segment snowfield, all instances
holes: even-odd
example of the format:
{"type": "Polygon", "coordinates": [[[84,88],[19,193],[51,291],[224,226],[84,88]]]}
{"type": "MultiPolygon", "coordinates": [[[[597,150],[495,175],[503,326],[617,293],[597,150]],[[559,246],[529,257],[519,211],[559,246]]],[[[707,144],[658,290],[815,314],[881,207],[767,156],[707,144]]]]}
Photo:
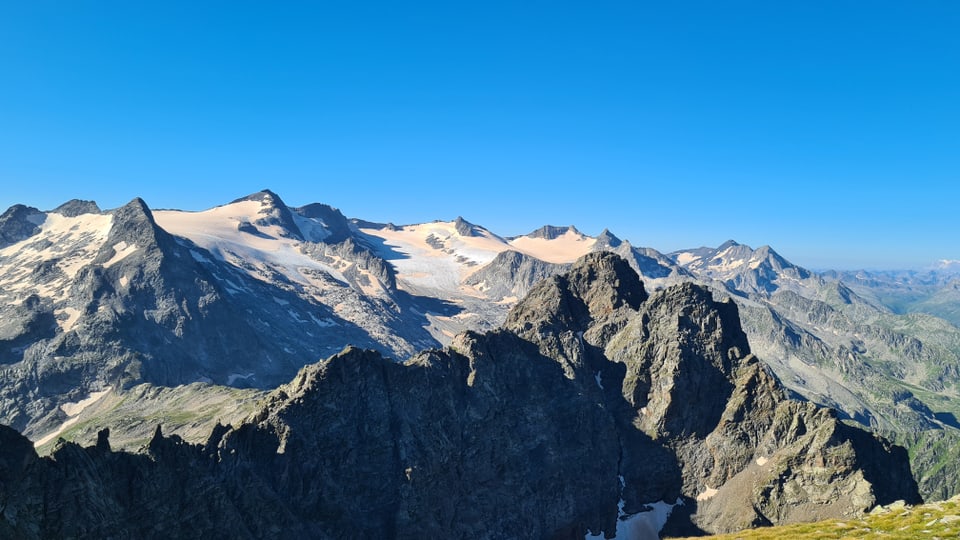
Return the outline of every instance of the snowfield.
{"type": "Polygon", "coordinates": [[[596,239],[587,236],[571,229],[554,239],[536,238],[521,236],[511,240],[510,245],[512,249],[550,263],[556,263],[560,264],[571,263],[580,257],[590,252],[596,243],[596,239]]]}
{"type": "MultiPolygon", "coordinates": [[[[155,210],[153,214],[158,225],[169,233],[186,238],[216,257],[245,271],[253,277],[264,281],[274,271],[278,271],[288,278],[304,285],[323,286],[309,270],[319,270],[328,274],[338,281],[345,282],[345,278],[336,268],[318,261],[301,252],[301,241],[287,236],[287,232],[277,225],[254,225],[255,221],[269,216],[270,204],[255,200],[246,200],[198,212],[171,210],[155,210]]],[[[308,221],[312,223],[308,229],[310,237],[319,238],[325,236],[319,231],[323,228],[314,221],[301,218],[296,220],[299,224],[308,221]]],[[[192,252],[192,256],[199,261],[205,260],[205,254],[192,252]]]]}
{"type": "MultiPolygon", "coordinates": [[[[71,282],[81,268],[91,264],[106,241],[113,221],[111,215],[95,214],[83,214],[72,218],[55,213],[39,213],[29,217],[30,221],[39,226],[40,231],[31,237],[0,249],[0,298],[12,306],[20,304],[25,296],[32,293],[57,302],[65,299],[71,282]],[[51,260],[62,274],[56,275],[51,279],[46,277],[39,283],[31,276],[37,268],[51,260]]],[[[66,313],[65,326],[72,326],[72,314],[66,313]]]]}
{"type": "Polygon", "coordinates": [[[483,289],[461,286],[464,280],[504,251],[513,250],[550,263],[571,263],[592,250],[597,240],[572,230],[552,240],[522,236],[508,241],[480,227],[473,226],[476,235],[463,235],[457,231],[456,222],[437,221],[429,223],[408,225],[397,228],[384,228],[364,227],[358,231],[372,239],[372,244],[381,244],[378,255],[387,260],[396,268],[398,279],[416,289],[437,290],[452,293],[475,295],[483,289]]]}

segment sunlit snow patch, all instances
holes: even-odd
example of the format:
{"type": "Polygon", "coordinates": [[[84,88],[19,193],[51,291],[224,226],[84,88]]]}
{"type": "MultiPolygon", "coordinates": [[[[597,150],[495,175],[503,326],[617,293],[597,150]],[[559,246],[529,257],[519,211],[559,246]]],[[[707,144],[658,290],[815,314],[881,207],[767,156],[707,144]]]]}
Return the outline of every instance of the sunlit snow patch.
{"type": "Polygon", "coordinates": [[[75,403],[65,403],[60,406],[61,411],[66,414],[69,418],[65,421],[56,429],[50,433],[35,441],[34,446],[39,447],[51,441],[69,427],[78,421],[80,413],[88,407],[98,401],[109,393],[112,387],[108,386],[104,390],[96,392],[91,392],[88,397],[75,403]]]}

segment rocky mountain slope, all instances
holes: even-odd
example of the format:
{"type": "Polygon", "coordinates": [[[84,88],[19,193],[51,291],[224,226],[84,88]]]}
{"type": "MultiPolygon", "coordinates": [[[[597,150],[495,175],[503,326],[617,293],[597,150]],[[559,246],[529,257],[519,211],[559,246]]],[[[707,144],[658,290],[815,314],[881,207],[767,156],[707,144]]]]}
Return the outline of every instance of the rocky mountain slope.
{"type": "Polygon", "coordinates": [[[0,216],[0,422],[10,424],[47,448],[60,436],[91,442],[97,425],[112,427],[114,441],[142,441],[153,419],[172,418],[169,429],[195,443],[216,421],[215,409],[230,419],[258,395],[255,391],[240,396],[219,386],[268,390],[289,379],[304,365],[335,353],[348,344],[375,350],[395,361],[405,361],[418,351],[450,344],[463,331],[489,331],[506,322],[508,311],[540,281],[568,270],[576,258],[595,252],[617,252],[641,276],[650,292],[693,281],[735,302],[753,353],[781,379],[789,393],[837,410],[841,418],[870,428],[908,446],[923,495],[942,499],[960,491],[960,400],[960,329],[930,313],[947,316],[951,296],[929,291],[951,287],[946,267],[933,278],[914,276],[911,287],[927,291],[906,309],[892,301],[899,283],[878,275],[858,281],[841,274],[817,274],[793,264],[767,246],[755,249],[734,242],[668,254],[633,245],[605,230],[593,238],[572,227],[544,227],[525,235],[506,238],[463,219],[400,226],[350,219],[323,203],[290,208],[273,192],[263,191],[205,211],[152,210],[140,199],[116,210],[102,211],[93,202],[71,201],[48,213],[17,205],[0,216]],[[197,383],[187,394],[210,405],[188,419],[178,413],[187,395],[164,390],[197,383]],[[135,387],[154,396],[155,414],[122,405],[135,387]]]}
{"type": "Polygon", "coordinates": [[[609,252],[585,255],[565,273],[541,281],[510,312],[503,327],[487,333],[462,333],[447,348],[425,351],[400,364],[375,351],[350,348],[320,363],[303,368],[292,381],[270,392],[257,412],[237,426],[216,426],[204,444],[192,445],[158,430],[141,453],[113,452],[106,430],[91,448],[61,441],[49,457],[38,457],[30,441],[12,429],[0,427],[0,535],[27,538],[67,537],[360,538],[520,538],[649,537],[663,526],[670,532],[725,532],[756,525],[857,516],[877,504],[919,500],[904,450],[840,421],[832,411],[789,398],[775,377],[751,353],[734,302],[716,302],[708,290],[693,284],[675,285],[649,295],[627,261],[609,252]]]}
{"type": "Polygon", "coordinates": [[[885,304],[884,287],[865,287],[863,279],[848,283],[839,272],[819,275],[790,263],[766,245],[756,250],[730,241],[715,249],[703,248],[670,254],[701,281],[735,299],[740,306],[741,319],[754,352],[773,369],[789,389],[814,402],[840,410],[843,415],[909,446],[914,457],[914,469],[925,497],[944,498],[960,492],[960,482],[954,462],[960,451],[960,425],[957,421],[960,405],[956,398],[960,389],[960,329],[948,322],[925,313],[898,314],[898,306],[885,304]]]}
{"type": "Polygon", "coordinates": [[[711,536],[715,540],[776,540],[784,538],[799,540],[845,540],[883,538],[894,540],[914,540],[919,538],[940,539],[956,538],[960,532],[960,496],[945,501],[913,506],[900,502],[875,508],[867,515],[857,519],[829,520],[811,523],[769,527],[734,533],[711,536]]]}

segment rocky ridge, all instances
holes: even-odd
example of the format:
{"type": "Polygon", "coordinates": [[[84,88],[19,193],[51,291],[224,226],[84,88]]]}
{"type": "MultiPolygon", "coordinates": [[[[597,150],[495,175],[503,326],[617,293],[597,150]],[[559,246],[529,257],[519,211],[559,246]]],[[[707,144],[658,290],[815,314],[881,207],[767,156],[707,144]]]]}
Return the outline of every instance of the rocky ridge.
{"type": "Polygon", "coordinates": [[[91,448],[61,441],[48,458],[38,457],[29,441],[11,429],[0,428],[0,534],[25,538],[66,537],[361,538],[365,537],[582,538],[588,534],[612,535],[651,516],[650,504],[677,503],[666,526],[669,532],[723,532],[756,525],[858,515],[877,504],[919,499],[903,450],[839,421],[832,411],[789,398],[773,375],[752,356],[732,301],[716,302],[707,290],[689,283],[649,294],[627,261],[613,254],[596,252],[581,259],[566,273],[542,280],[510,313],[503,328],[487,333],[464,332],[446,348],[421,352],[400,365],[373,351],[350,348],[323,362],[303,368],[293,381],[268,394],[259,411],[237,426],[217,426],[204,444],[189,444],[158,429],[141,453],[112,452],[106,431],[91,448]]]}

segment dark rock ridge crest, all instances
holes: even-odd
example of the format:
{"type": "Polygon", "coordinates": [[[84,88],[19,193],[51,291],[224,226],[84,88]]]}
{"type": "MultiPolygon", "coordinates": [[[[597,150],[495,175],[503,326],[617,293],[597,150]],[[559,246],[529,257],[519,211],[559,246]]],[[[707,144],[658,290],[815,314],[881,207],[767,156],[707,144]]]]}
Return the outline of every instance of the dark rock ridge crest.
{"type": "MultiPolygon", "coordinates": [[[[524,236],[531,238],[537,238],[549,240],[555,239],[569,232],[580,234],[580,232],[574,225],[566,226],[561,226],[545,225],[540,228],[533,231],[524,236]]],[[[520,236],[510,238],[511,240],[519,237],[520,236]]]]}
{"type": "Polygon", "coordinates": [[[171,538],[583,538],[586,533],[614,535],[621,526],[659,501],[680,501],[666,526],[669,533],[727,532],[751,526],[855,515],[877,504],[919,500],[904,450],[840,422],[831,410],[788,398],[777,379],[751,355],[733,302],[716,302],[707,290],[689,283],[649,294],[626,261],[611,253],[593,253],[576,262],[568,272],[542,281],[514,308],[503,328],[484,334],[466,332],[444,350],[428,350],[399,365],[372,351],[353,348],[301,370],[292,381],[269,394],[258,413],[237,426],[216,426],[205,445],[190,445],[157,429],[152,441],[138,454],[111,452],[106,431],[89,449],[61,441],[50,457],[39,458],[29,441],[10,428],[0,427],[0,538],[171,538]]]}
{"type": "Polygon", "coordinates": [[[85,214],[96,214],[101,213],[101,210],[95,201],[87,200],[73,199],[62,204],[52,211],[53,213],[57,213],[67,217],[74,217],[85,214]]]}
{"type": "Polygon", "coordinates": [[[10,245],[23,240],[39,232],[42,215],[38,209],[18,204],[6,210],[0,217],[0,248],[6,247],[10,245]]]}

